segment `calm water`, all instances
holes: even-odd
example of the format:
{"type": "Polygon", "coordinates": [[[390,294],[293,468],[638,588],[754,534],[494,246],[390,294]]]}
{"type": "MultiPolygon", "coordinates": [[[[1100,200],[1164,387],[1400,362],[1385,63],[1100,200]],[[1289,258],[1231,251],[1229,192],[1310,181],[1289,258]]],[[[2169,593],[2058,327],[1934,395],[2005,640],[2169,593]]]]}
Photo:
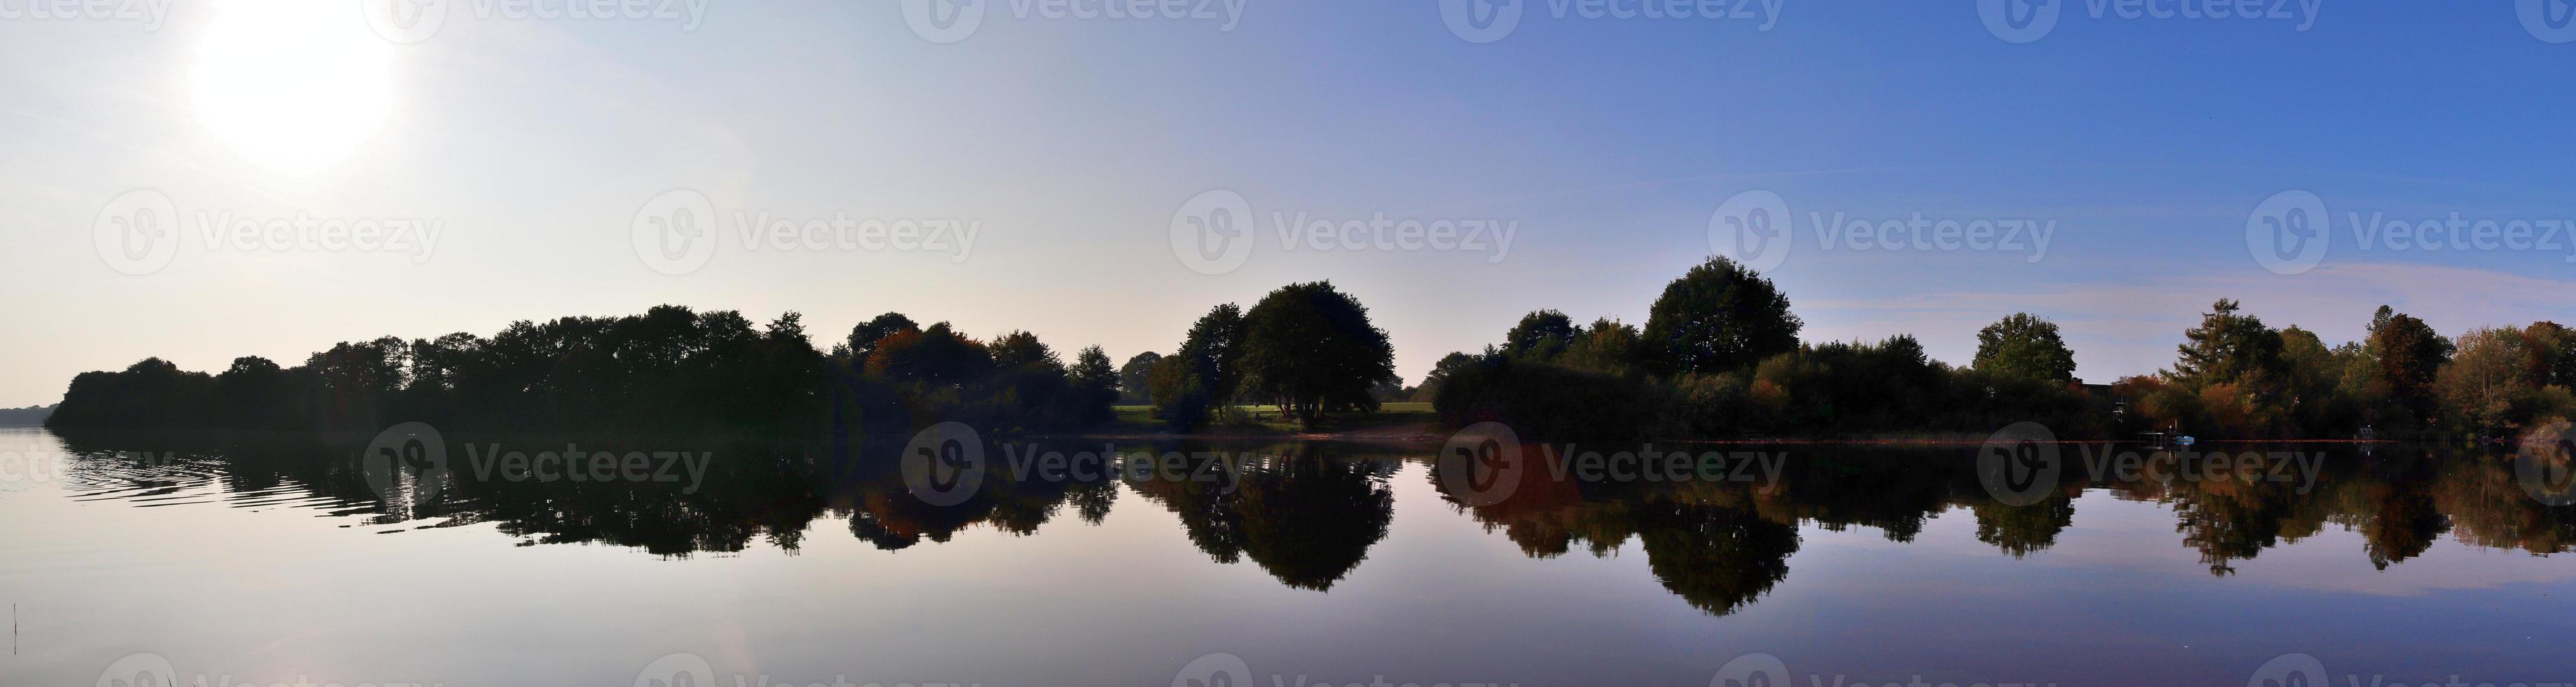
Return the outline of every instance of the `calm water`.
{"type": "Polygon", "coordinates": [[[1997,500],[1979,479],[1975,451],[1740,446],[1766,455],[1712,483],[1583,482],[1523,475],[1511,496],[1492,503],[1444,484],[1432,451],[1331,445],[1229,446],[1208,478],[1070,481],[994,476],[954,506],[925,503],[884,460],[829,458],[831,450],[711,441],[688,447],[704,471],[672,481],[508,481],[470,470],[493,447],[537,453],[565,440],[446,438],[454,464],[434,500],[378,499],[353,448],[225,440],[59,439],[40,430],[0,430],[0,601],[15,605],[10,654],[0,658],[0,685],[99,685],[164,660],[182,684],[411,683],[455,685],[812,684],[1154,685],[1249,670],[1230,684],[1711,684],[1712,676],[1776,659],[1796,683],[2245,684],[2285,654],[2309,654],[2334,682],[2576,682],[2576,554],[2576,510],[2534,499],[2509,460],[2395,447],[2303,447],[2278,482],[2068,477],[2020,507],[1997,500]]]}

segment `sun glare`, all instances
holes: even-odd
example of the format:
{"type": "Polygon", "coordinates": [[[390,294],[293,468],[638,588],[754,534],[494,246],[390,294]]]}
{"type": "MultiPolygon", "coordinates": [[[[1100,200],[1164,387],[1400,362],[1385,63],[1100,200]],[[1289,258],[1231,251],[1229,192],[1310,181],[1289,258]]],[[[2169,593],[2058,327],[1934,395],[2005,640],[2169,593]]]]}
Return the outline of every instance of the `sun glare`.
{"type": "Polygon", "coordinates": [[[372,33],[351,4],[329,0],[238,0],[221,5],[219,17],[206,29],[192,79],[199,117],[211,133],[255,164],[278,172],[300,174],[325,170],[342,160],[375,131],[385,114],[389,97],[390,46],[372,33]]]}

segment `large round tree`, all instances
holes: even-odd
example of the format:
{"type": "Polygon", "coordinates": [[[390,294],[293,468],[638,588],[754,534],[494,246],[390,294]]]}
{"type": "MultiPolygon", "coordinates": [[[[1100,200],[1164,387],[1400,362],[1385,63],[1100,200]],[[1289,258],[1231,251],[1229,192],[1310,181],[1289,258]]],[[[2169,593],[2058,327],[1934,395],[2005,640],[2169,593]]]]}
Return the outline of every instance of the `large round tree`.
{"type": "Polygon", "coordinates": [[[2072,381],[2076,366],[2071,351],[2063,341],[2058,324],[2050,320],[2026,313],[2016,313],[1984,328],[1978,335],[1979,345],[1973,364],[1975,368],[2011,378],[2056,382],[2072,381]]]}
{"type": "Polygon", "coordinates": [[[1670,372],[1722,372],[1750,367],[1767,357],[1796,350],[1803,321],[1790,312],[1789,300],[1766,278],[1727,257],[1713,257],[1669,284],[1652,306],[1643,338],[1660,349],[1660,362],[1670,372]]]}
{"type": "Polygon", "coordinates": [[[1372,326],[1365,307],[1325,282],[1291,284],[1267,295],[1247,312],[1242,368],[1254,392],[1277,399],[1284,414],[1311,428],[1324,413],[1352,409],[1370,413],[1380,407],[1370,388],[1394,376],[1392,347],[1385,332],[1372,326]]]}

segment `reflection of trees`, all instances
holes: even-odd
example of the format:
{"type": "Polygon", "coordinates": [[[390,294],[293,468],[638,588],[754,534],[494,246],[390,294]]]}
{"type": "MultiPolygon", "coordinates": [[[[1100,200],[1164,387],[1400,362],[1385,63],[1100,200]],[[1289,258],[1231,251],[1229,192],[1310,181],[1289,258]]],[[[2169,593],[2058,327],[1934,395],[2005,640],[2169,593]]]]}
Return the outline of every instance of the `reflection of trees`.
{"type": "MultiPolygon", "coordinates": [[[[979,487],[965,502],[943,506],[930,504],[910,492],[895,465],[900,446],[873,446],[860,448],[857,463],[832,501],[832,510],[848,518],[852,535],[883,550],[900,550],[927,541],[946,543],[958,532],[977,525],[988,525],[999,531],[1018,536],[1033,535],[1071,503],[1082,521],[1096,524],[1106,517],[1116,498],[1116,482],[1104,480],[1015,479],[1010,469],[988,469],[981,475],[979,487]]],[[[1001,461],[999,448],[987,448],[988,466],[1001,461]]]]}
{"type": "MultiPolygon", "coordinates": [[[[1974,515],[1975,538],[2014,558],[2039,555],[2072,524],[2076,498],[2085,488],[2170,509],[2180,540],[2221,576],[2270,549],[2338,525],[2362,536],[2361,559],[2382,570],[2424,554],[2447,533],[2468,545],[2549,554],[2576,550],[2576,507],[2552,507],[2535,498],[2516,474],[2514,457],[2383,446],[2362,457],[2336,452],[2321,463],[2322,474],[2286,483],[2160,479],[2076,484],[2025,507],[1997,503],[1976,480],[1973,452],[1803,448],[1774,483],[1582,484],[1539,465],[1516,474],[1508,498],[1489,504],[1450,491],[1431,460],[1423,471],[1439,496],[1534,559],[1581,550],[1606,557],[1637,540],[1657,581],[1695,607],[1723,615],[1754,601],[1783,579],[1804,524],[1834,531],[1864,525],[1899,543],[1919,538],[1928,519],[1957,508],[1974,515]]],[[[885,551],[942,542],[975,525],[1027,536],[1068,513],[1089,524],[1103,521],[1119,496],[1119,481],[1013,481],[997,470],[966,503],[935,507],[909,493],[894,466],[892,447],[857,449],[843,461],[831,450],[796,442],[735,438],[650,438],[580,443],[590,451],[686,450],[715,456],[701,485],[478,480],[464,456],[466,443],[532,452],[564,446],[562,438],[449,436],[451,472],[438,500],[418,507],[378,500],[357,465],[363,437],[78,432],[62,436],[72,456],[62,475],[77,498],[161,500],[211,492],[236,507],[301,504],[371,518],[374,523],[440,527],[485,523],[530,543],[603,543],[671,556],[742,551],[762,543],[796,552],[813,520],[829,513],[846,518],[851,535],[885,551]]],[[[1249,560],[1285,585],[1323,591],[1348,576],[1388,534],[1394,495],[1386,482],[1401,461],[1346,455],[1341,447],[1300,445],[1261,450],[1236,482],[1221,470],[1192,470],[1214,480],[1129,482],[1142,496],[1174,513],[1192,543],[1222,564],[1249,560]]],[[[2535,458],[2563,466],[2569,457],[2553,453],[2535,458]]]]}
{"type": "Polygon", "coordinates": [[[2054,545],[2057,535],[2072,524],[2074,509],[2072,498],[2061,494],[2028,505],[2014,506],[1991,500],[1978,501],[1970,505],[1976,519],[1978,540],[1995,546],[2016,558],[2023,558],[2054,545]]]}
{"type": "MultiPolygon", "coordinates": [[[[1510,475],[1509,497],[1497,500],[1456,493],[1440,477],[1440,461],[1464,461],[1464,457],[1435,457],[1426,473],[1445,499],[1492,530],[1500,529],[1531,558],[1562,556],[1579,541],[1596,557],[1607,557],[1633,537],[1641,541],[1651,574],[1668,589],[1695,607],[1718,616],[1729,613],[1763,594],[1787,576],[1786,560],[1800,545],[1794,522],[1768,519],[1749,505],[1752,485],[1692,484],[1653,489],[1630,485],[1579,484],[1544,466],[1532,465],[1510,475]]],[[[1542,455],[1534,445],[1522,451],[1524,458],[1542,455]]]]}
{"type": "Polygon", "coordinates": [[[1296,588],[1326,590],[1363,562],[1369,548],[1386,536],[1392,517],[1393,496],[1385,481],[1395,468],[1394,462],[1326,457],[1320,445],[1305,445],[1286,455],[1258,458],[1245,463],[1239,485],[1225,482],[1150,480],[1133,484],[1140,493],[1179,514],[1190,539],[1219,563],[1232,563],[1247,557],[1283,583],[1296,588]]]}

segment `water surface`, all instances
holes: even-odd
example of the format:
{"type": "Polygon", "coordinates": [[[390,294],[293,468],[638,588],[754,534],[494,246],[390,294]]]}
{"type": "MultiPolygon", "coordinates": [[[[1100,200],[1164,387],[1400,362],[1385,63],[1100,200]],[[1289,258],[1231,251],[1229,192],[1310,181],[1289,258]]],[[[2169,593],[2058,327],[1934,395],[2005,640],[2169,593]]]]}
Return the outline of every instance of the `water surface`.
{"type": "MultiPolygon", "coordinates": [[[[0,659],[0,685],[97,685],[141,661],[167,661],[181,682],[623,686],[698,661],[718,684],[1164,685],[1211,670],[1249,669],[1248,684],[1701,684],[1748,654],[1776,658],[1799,683],[2243,684],[2285,654],[2310,655],[2336,681],[2576,682],[2576,556],[2576,510],[2535,499],[2507,459],[2406,447],[2298,447],[2316,467],[2288,482],[2070,478],[2022,506],[2004,502],[1980,480],[1974,448],[1726,447],[1763,454],[1763,468],[1713,482],[1591,482],[1524,476],[1510,497],[1491,503],[1441,481],[1433,449],[1322,444],[1119,448],[1210,451],[1241,467],[1210,481],[991,479],[956,505],[927,503],[873,453],[767,442],[708,440],[684,447],[714,458],[693,482],[510,482],[456,470],[433,500],[379,499],[353,446],[244,438],[60,438],[39,430],[0,430],[0,574],[0,601],[15,605],[11,653],[0,659]]],[[[540,451],[556,439],[449,437],[450,443],[540,451]]]]}

